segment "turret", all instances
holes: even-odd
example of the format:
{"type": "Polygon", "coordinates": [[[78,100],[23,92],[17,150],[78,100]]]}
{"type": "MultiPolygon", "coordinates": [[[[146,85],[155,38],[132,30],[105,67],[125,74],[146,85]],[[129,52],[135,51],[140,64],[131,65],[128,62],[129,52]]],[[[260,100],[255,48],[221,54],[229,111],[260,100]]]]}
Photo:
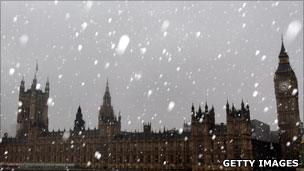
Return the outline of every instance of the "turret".
{"type": "Polygon", "coordinates": [[[103,99],[103,105],[107,106],[111,106],[111,98],[109,88],[108,78],[106,84],[106,89],[103,99]]]}
{"type": "Polygon", "coordinates": [[[203,113],[200,105],[199,104],[198,112],[197,110],[196,116],[202,118],[203,113]]]}
{"type": "Polygon", "coordinates": [[[235,112],[236,110],[233,103],[232,104],[232,111],[235,112]]]}
{"type": "Polygon", "coordinates": [[[31,89],[34,90],[35,90],[37,85],[37,82],[36,73],[32,82],[31,89]]]}
{"type": "Polygon", "coordinates": [[[244,110],[245,110],[245,106],[243,100],[243,98],[241,104],[241,109],[244,110]]]}
{"type": "Polygon", "coordinates": [[[85,121],[83,120],[83,116],[81,111],[81,107],[79,106],[76,114],[76,118],[74,122],[74,131],[78,131],[77,132],[81,131],[85,129],[85,121]]]}
{"type": "Polygon", "coordinates": [[[150,123],[145,124],[144,122],[143,127],[144,133],[147,133],[145,134],[150,133],[152,132],[151,127],[151,123],[150,123]]]}
{"type": "Polygon", "coordinates": [[[194,116],[195,113],[195,108],[193,102],[192,104],[191,111],[194,116]]]}
{"type": "Polygon", "coordinates": [[[45,89],[45,93],[48,94],[49,94],[50,88],[49,82],[49,78],[47,76],[47,79],[45,89]]]}
{"type": "Polygon", "coordinates": [[[33,81],[31,87],[32,90],[36,89],[37,83],[37,75],[36,77],[38,70],[38,64],[36,60],[36,71],[35,72],[33,81]]]}
{"type": "Polygon", "coordinates": [[[20,93],[24,93],[25,89],[25,83],[24,78],[23,76],[21,81],[20,88],[20,93]]]}
{"type": "Polygon", "coordinates": [[[205,112],[208,112],[208,106],[206,101],[205,106],[205,112]]]}
{"type": "Polygon", "coordinates": [[[226,108],[226,114],[228,114],[230,109],[229,108],[229,103],[227,99],[226,108]]]}

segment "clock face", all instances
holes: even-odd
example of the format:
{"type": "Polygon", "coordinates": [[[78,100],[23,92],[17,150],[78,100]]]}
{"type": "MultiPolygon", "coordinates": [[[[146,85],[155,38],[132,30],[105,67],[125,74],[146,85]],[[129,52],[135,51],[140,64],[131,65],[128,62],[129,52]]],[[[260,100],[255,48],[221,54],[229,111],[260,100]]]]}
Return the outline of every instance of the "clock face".
{"type": "Polygon", "coordinates": [[[289,88],[290,84],[286,81],[282,82],[279,84],[279,90],[283,92],[286,92],[289,88]]]}

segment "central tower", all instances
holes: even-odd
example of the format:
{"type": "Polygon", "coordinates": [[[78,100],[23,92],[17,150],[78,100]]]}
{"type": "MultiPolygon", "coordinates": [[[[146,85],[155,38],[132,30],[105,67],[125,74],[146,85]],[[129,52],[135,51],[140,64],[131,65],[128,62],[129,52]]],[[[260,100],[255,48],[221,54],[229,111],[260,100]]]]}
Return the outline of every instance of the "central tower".
{"type": "Polygon", "coordinates": [[[102,136],[112,136],[120,132],[121,126],[121,116],[118,116],[118,118],[115,116],[113,108],[111,104],[111,97],[109,89],[109,84],[107,79],[105,94],[104,92],[103,100],[103,104],[100,107],[98,121],[98,128],[102,136]]]}
{"type": "Polygon", "coordinates": [[[17,118],[17,122],[16,137],[19,138],[25,138],[29,136],[35,137],[37,133],[46,132],[48,131],[48,104],[47,104],[49,96],[50,88],[49,80],[47,79],[44,93],[37,82],[37,77],[36,77],[38,70],[38,65],[36,62],[36,72],[32,83],[29,89],[25,90],[25,82],[23,77],[22,79],[19,91],[19,101],[17,118]]]}

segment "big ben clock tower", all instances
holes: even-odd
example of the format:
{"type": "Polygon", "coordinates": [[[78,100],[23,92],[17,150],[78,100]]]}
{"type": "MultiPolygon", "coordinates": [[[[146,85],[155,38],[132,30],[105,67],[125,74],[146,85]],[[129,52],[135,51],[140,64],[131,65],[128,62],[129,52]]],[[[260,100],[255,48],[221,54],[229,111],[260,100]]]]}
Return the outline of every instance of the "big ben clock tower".
{"type": "Polygon", "coordinates": [[[300,121],[298,99],[298,87],[296,75],[290,65],[289,61],[289,57],[286,51],[283,42],[283,38],[282,40],[281,50],[279,56],[279,62],[278,67],[275,73],[274,80],[275,96],[276,94],[277,111],[279,131],[280,138],[281,156],[282,159],[299,159],[300,143],[300,121]]]}

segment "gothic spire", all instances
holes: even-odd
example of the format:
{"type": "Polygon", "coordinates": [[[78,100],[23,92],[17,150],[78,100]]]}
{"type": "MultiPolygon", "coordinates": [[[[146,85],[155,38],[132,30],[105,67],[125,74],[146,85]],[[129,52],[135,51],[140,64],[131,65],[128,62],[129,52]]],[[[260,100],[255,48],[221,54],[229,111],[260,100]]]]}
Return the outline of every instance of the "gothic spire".
{"type": "Polygon", "coordinates": [[[106,85],[105,95],[104,93],[103,101],[103,105],[107,106],[111,106],[111,98],[109,88],[108,78],[107,80],[106,85]]]}
{"type": "Polygon", "coordinates": [[[227,114],[229,111],[229,103],[227,98],[226,109],[227,114]]]}
{"type": "Polygon", "coordinates": [[[282,41],[281,45],[281,49],[280,54],[282,54],[286,53],[286,51],[284,46],[283,37],[283,33],[281,36],[281,43],[282,41]]]}
{"type": "Polygon", "coordinates": [[[36,59],[36,65],[35,72],[34,79],[36,79],[36,77],[38,70],[38,63],[36,59]]]}
{"type": "Polygon", "coordinates": [[[38,61],[36,59],[36,74],[38,71],[38,61]]]}
{"type": "Polygon", "coordinates": [[[206,100],[205,107],[205,112],[208,112],[208,107],[207,102],[206,100]]]}
{"type": "Polygon", "coordinates": [[[236,111],[236,110],[233,103],[232,104],[232,111],[236,111]]]}
{"type": "Polygon", "coordinates": [[[106,87],[106,91],[109,91],[109,86],[108,79],[107,77],[106,87]]]}
{"type": "Polygon", "coordinates": [[[21,84],[23,87],[25,83],[24,79],[24,75],[22,77],[21,84]]]}
{"type": "Polygon", "coordinates": [[[191,111],[194,115],[195,111],[195,108],[193,102],[192,104],[191,111]]]}
{"type": "Polygon", "coordinates": [[[22,78],[20,86],[20,91],[22,91],[23,92],[25,88],[25,84],[24,77],[23,75],[22,78]]]}
{"type": "Polygon", "coordinates": [[[80,113],[81,115],[81,109],[80,104],[77,111],[77,115],[78,114],[80,113]]]}
{"type": "Polygon", "coordinates": [[[36,67],[34,77],[31,88],[34,89],[36,88],[37,82],[37,75],[36,77],[38,70],[38,63],[36,59],[36,67]]]}
{"type": "Polygon", "coordinates": [[[288,65],[289,61],[289,58],[284,45],[283,34],[281,37],[281,48],[279,56],[280,64],[284,64],[287,63],[288,65]]]}
{"type": "Polygon", "coordinates": [[[281,40],[282,44],[281,42],[281,48],[280,53],[278,57],[279,59],[279,63],[276,73],[281,72],[293,71],[292,70],[292,69],[289,63],[289,57],[286,51],[283,40],[283,36],[282,34],[281,40]]]}
{"type": "Polygon", "coordinates": [[[48,93],[50,89],[49,86],[49,77],[47,77],[46,85],[45,88],[45,92],[47,92],[48,93]]]}
{"type": "Polygon", "coordinates": [[[241,107],[241,109],[244,110],[245,108],[244,102],[242,98],[241,107]]]}
{"type": "Polygon", "coordinates": [[[199,105],[198,112],[200,115],[202,112],[201,105],[199,105]]]}

